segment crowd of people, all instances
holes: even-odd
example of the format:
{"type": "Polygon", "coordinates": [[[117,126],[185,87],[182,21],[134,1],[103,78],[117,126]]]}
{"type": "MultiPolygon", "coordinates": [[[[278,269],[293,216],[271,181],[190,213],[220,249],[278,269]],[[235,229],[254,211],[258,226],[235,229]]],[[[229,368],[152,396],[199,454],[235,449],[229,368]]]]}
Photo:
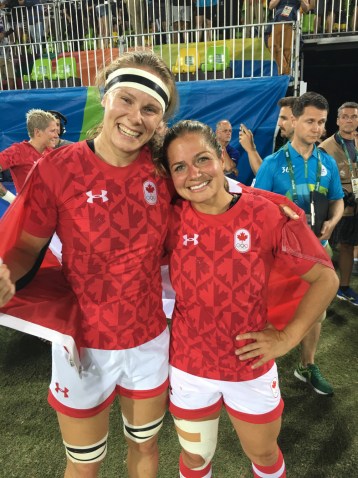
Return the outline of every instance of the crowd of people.
{"type": "MultiPolygon", "coordinates": [[[[76,300],[77,326],[75,338],[82,362],[77,370],[68,350],[54,341],[52,345],[52,376],[47,400],[56,412],[67,458],[65,478],[97,477],[106,452],[111,405],[118,396],[128,450],[127,465],[131,478],[155,478],[158,470],[158,438],[168,402],[181,448],[179,467],[180,478],[211,478],[221,410],[225,406],[242,448],[252,463],[253,477],[286,478],[286,465],[277,441],[280,430],[283,404],[275,360],[300,344],[302,357],[293,374],[320,395],[332,395],[334,391],[314,361],[325,311],[335,296],[357,307],[358,295],[350,286],[354,249],[358,242],[358,188],[357,151],[358,103],[346,102],[338,109],[336,133],[316,147],[323,133],[328,113],[327,99],[311,91],[298,97],[281,99],[278,125],[287,143],[262,161],[251,131],[241,124],[239,137],[257,180],[252,188],[237,180],[244,162],[230,145],[232,126],[228,119],[218,120],[215,132],[199,121],[183,120],[169,128],[165,127],[178,106],[175,79],[162,59],[149,52],[138,51],[122,55],[101,71],[97,82],[103,89],[104,120],[88,140],[70,144],[59,144],[68,120],[58,111],[30,110],[27,115],[28,140],[11,146],[0,154],[0,171],[9,167],[20,195],[17,200],[0,187],[0,197],[13,203],[0,225],[11,240],[0,244],[0,304],[11,316],[11,304],[16,303],[16,287],[36,269],[55,232],[62,243],[61,263],[63,275],[76,300]],[[169,265],[171,282],[176,294],[170,335],[162,305],[162,273],[163,256],[169,265]],[[329,257],[328,241],[333,237],[339,246],[339,266],[340,284],[329,257]]],[[[50,306],[42,325],[57,330],[50,306]]],[[[23,319],[32,322],[31,313],[23,319]]]]}
{"type": "MultiPolygon", "coordinates": [[[[310,12],[309,22],[315,25],[309,29],[313,33],[341,31],[357,31],[358,6],[356,0],[342,0],[333,2],[328,0],[256,0],[244,0],[225,2],[221,0],[94,0],[87,1],[75,0],[51,1],[47,0],[1,0],[0,8],[5,13],[1,20],[15,30],[15,38],[17,43],[48,41],[49,36],[53,41],[84,39],[86,35],[95,38],[105,37],[105,46],[109,45],[109,39],[112,35],[121,36],[126,33],[137,35],[157,33],[156,42],[167,43],[167,35],[159,33],[181,32],[188,30],[197,30],[194,41],[203,41],[204,33],[207,40],[212,40],[211,27],[221,27],[220,36],[226,31],[226,38],[234,38],[237,32],[229,27],[250,25],[239,32],[247,37],[258,36],[259,30],[255,25],[280,21],[295,20],[297,16],[296,12],[300,9],[302,14],[310,12]],[[282,16],[282,10],[287,8],[282,16]]],[[[174,33],[171,42],[182,36],[174,33]]],[[[194,36],[187,33],[182,39],[194,36]]],[[[77,49],[79,45],[75,43],[72,48],[77,49]]]]}
{"type": "MultiPolygon", "coordinates": [[[[358,6],[356,1],[324,2],[320,0],[279,0],[261,1],[245,0],[225,2],[221,0],[166,0],[125,0],[58,1],[30,0],[2,0],[0,6],[0,89],[24,88],[24,77],[30,76],[35,60],[42,57],[51,62],[63,54],[84,50],[102,50],[113,48],[125,49],[168,44],[175,47],[182,43],[186,44],[234,39],[259,37],[271,53],[271,58],[277,65],[277,74],[292,75],[294,38],[295,30],[292,23],[296,21],[300,11],[302,32],[318,34],[334,33],[337,29],[339,33],[357,33],[358,6]],[[309,22],[308,31],[305,26],[309,22]]],[[[90,69],[89,65],[83,67],[77,69],[90,69]]]]}

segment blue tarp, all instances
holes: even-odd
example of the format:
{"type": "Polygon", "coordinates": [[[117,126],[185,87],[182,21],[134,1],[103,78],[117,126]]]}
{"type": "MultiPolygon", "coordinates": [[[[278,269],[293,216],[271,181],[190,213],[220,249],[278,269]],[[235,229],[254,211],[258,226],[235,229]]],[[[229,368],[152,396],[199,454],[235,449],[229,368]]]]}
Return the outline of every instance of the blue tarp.
{"type": "MultiPolygon", "coordinates": [[[[285,76],[278,76],[250,79],[237,79],[182,82],[177,83],[180,100],[179,109],[174,120],[185,119],[195,119],[206,123],[215,129],[216,123],[223,119],[228,119],[233,124],[233,133],[231,145],[239,149],[241,153],[239,164],[239,180],[246,184],[251,184],[253,175],[248,163],[247,156],[238,143],[238,135],[240,123],[244,123],[254,133],[256,146],[260,154],[264,157],[272,152],[273,136],[277,120],[278,110],[277,101],[286,94],[289,78],[285,76]]],[[[91,116],[101,116],[102,108],[96,96],[90,97],[87,88],[83,87],[67,88],[10,91],[0,91],[1,112],[0,119],[0,152],[13,143],[28,139],[25,121],[26,112],[33,108],[57,110],[67,116],[68,120],[65,138],[74,141],[79,139],[82,131],[85,108],[92,106],[91,116]],[[91,105],[91,101],[97,101],[97,106],[91,105]]]]}

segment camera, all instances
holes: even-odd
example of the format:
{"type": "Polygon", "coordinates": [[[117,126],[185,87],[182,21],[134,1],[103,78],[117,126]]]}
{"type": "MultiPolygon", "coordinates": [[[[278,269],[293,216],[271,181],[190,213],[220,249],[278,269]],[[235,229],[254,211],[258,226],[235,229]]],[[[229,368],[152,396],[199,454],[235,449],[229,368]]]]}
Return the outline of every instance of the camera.
{"type": "Polygon", "coordinates": [[[343,187],[344,197],[343,199],[344,203],[344,207],[355,207],[356,205],[356,200],[355,196],[352,192],[348,192],[348,190],[344,188],[343,187]]]}

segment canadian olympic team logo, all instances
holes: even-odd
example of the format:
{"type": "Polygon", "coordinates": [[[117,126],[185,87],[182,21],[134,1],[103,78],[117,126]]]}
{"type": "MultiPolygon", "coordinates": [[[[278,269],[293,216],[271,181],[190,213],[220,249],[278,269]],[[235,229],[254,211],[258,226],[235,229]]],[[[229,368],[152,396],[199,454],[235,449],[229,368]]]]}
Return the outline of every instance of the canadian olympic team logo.
{"type": "Polygon", "coordinates": [[[151,205],[155,205],[157,202],[157,192],[156,185],[151,181],[146,181],[143,183],[143,187],[144,197],[146,202],[151,205]]]}
{"type": "Polygon", "coordinates": [[[240,229],[235,232],[234,237],[234,245],[235,249],[239,252],[244,253],[248,252],[250,250],[251,242],[251,236],[249,231],[245,229],[240,229]]]}

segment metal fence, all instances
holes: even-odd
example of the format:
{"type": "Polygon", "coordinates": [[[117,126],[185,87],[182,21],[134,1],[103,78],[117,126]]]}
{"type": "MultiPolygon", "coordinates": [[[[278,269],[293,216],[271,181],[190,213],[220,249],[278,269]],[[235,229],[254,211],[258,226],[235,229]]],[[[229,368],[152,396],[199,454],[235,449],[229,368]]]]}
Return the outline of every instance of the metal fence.
{"type": "Polygon", "coordinates": [[[1,10],[0,27],[0,61],[1,89],[16,89],[65,86],[94,85],[97,70],[124,52],[133,49],[150,49],[161,55],[179,81],[224,78],[272,76],[278,74],[290,74],[298,81],[300,35],[317,36],[321,30],[326,34],[354,32],[357,28],[357,0],[335,0],[329,10],[327,1],[318,0],[316,5],[310,5],[317,14],[312,12],[298,17],[298,22],[272,23],[273,13],[266,5],[266,1],[256,0],[213,0],[211,6],[200,9],[193,0],[76,0],[56,1],[50,2],[35,1],[32,7],[14,7],[1,10]]]}

